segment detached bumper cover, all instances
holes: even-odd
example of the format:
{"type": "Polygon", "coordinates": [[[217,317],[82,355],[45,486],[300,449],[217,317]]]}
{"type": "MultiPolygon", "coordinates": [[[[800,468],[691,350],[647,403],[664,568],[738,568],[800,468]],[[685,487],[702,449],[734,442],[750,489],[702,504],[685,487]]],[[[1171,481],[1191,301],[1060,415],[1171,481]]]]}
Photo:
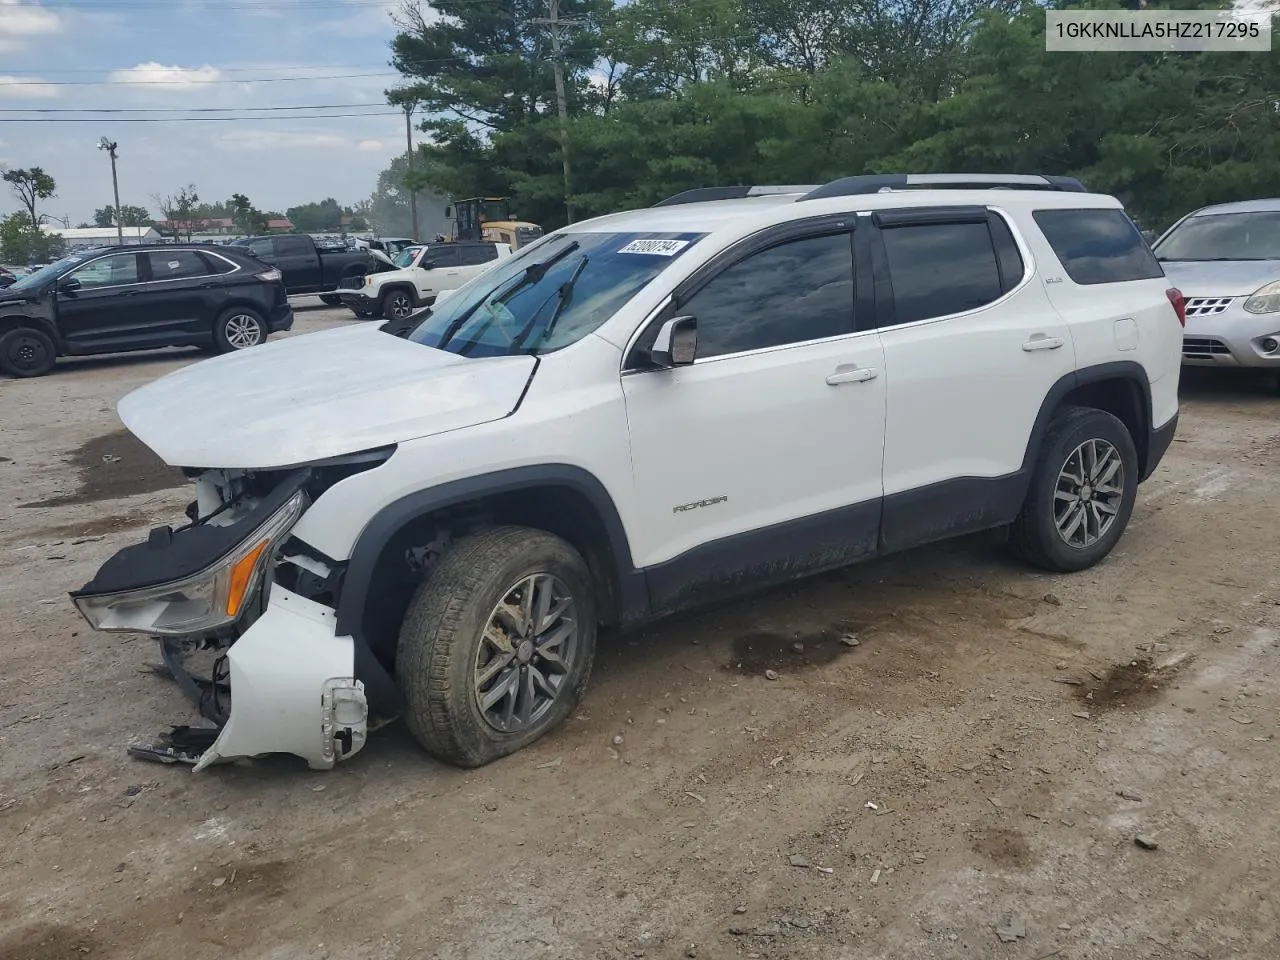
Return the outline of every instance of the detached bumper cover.
{"type": "Polygon", "coordinates": [[[377,307],[379,302],[378,300],[367,296],[361,292],[356,292],[345,290],[339,290],[338,294],[341,301],[344,305],[352,309],[371,310],[377,307]]]}
{"type": "Polygon", "coordinates": [[[362,749],[368,736],[368,710],[363,683],[355,679],[355,645],[351,637],[335,636],[335,614],[331,609],[274,585],[265,611],[227,651],[232,711],[213,745],[203,753],[194,769],[199,771],[218,761],[272,753],[289,753],[303,758],[312,769],[328,769],[362,749]]]}

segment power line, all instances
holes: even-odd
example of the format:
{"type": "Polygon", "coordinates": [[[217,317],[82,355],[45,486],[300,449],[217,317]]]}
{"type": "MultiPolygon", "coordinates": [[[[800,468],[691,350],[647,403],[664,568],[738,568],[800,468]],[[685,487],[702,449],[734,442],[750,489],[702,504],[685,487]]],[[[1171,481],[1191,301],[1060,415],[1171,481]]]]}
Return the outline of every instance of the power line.
{"type": "Polygon", "coordinates": [[[197,108],[183,107],[161,108],[0,108],[0,113],[28,113],[51,114],[74,113],[112,114],[125,113],[211,113],[264,112],[367,108],[382,107],[386,104],[363,102],[358,103],[255,107],[248,106],[226,107],[201,107],[197,108]]]}
{"type": "Polygon", "coordinates": [[[129,85],[173,85],[200,86],[212,84],[238,84],[257,83],[302,82],[377,77],[397,77],[403,75],[398,73],[364,73],[360,74],[326,75],[322,76],[230,79],[212,79],[130,80],[72,81],[21,80],[0,84],[0,89],[24,86],[106,86],[129,85]]]}
{"type": "MultiPolygon", "coordinates": [[[[351,69],[385,68],[387,63],[376,63],[303,64],[266,64],[258,66],[224,67],[215,68],[222,73],[264,72],[278,70],[351,69]]],[[[110,66],[94,68],[4,69],[4,74],[8,76],[23,75],[78,74],[106,74],[135,68],[131,66],[110,66]]]]}
{"type": "Polygon", "coordinates": [[[187,122],[273,121],[287,120],[324,120],[357,117],[365,117],[402,116],[402,111],[385,112],[296,115],[286,117],[264,116],[210,117],[115,117],[111,118],[91,117],[72,118],[32,117],[20,118],[0,117],[0,124],[17,123],[166,123],[187,122]]]}

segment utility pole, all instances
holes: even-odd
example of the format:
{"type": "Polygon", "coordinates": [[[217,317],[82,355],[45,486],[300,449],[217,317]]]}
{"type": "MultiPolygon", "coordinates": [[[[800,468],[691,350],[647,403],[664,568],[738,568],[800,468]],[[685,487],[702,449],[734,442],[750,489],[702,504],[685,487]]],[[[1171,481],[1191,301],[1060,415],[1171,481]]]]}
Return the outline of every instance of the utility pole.
{"type": "Polygon", "coordinates": [[[117,142],[111,141],[104,137],[98,143],[98,149],[109,151],[111,163],[116,225],[119,245],[123,245],[123,227],[121,219],[117,172],[117,142]]]}
{"type": "Polygon", "coordinates": [[[572,201],[571,168],[569,145],[569,129],[564,74],[564,61],[561,28],[579,25],[575,22],[561,20],[559,16],[559,0],[546,0],[548,17],[532,19],[529,23],[550,26],[553,58],[553,67],[559,122],[567,222],[574,223],[574,214],[572,201]]]}
{"type": "MultiPolygon", "coordinates": [[[[417,104],[411,101],[404,104],[406,121],[407,163],[408,173],[411,177],[413,170],[413,155],[414,151],[412,137],[412,127],[411,116],[417,104]]],[[[418,235],[419,229],[416,195],[416,189],[406,186],[409,191],[412,223],[412,239],[416,241],[420,239],[418,235]]]]}

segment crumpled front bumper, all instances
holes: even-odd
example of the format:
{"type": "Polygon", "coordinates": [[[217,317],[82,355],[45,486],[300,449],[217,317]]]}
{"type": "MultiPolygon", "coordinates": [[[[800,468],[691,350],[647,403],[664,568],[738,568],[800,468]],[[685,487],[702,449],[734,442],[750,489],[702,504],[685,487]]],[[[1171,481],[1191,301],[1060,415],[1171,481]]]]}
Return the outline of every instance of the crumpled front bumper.
{"type": "Polygon", "coordinates": [[[359,751],[367,741],[368,709],[363,683],[356,679],[353,638],[335,635],[335,613],[329,608],[275,585],[265,609],[226,652],[230,671],[231,713],[213,745],[202,754],[194,769],[199,771],[218,761],[274,753],[289,753],[303,758],[312,769],[328,769],[359,751]]]}

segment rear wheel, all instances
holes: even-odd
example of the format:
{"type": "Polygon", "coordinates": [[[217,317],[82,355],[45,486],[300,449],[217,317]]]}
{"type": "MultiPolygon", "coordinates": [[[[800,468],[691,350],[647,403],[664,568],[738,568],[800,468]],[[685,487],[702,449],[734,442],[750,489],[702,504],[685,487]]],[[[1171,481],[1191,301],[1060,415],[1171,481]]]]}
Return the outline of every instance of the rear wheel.
{"type": "Polygon", "coordinates": [[[433,756],[462,767],[477,767],[519,750],[559,725],[575,708],[585,688],[593,662],[596,637],[596,602],[590,573],[582,557],[568,543],[544,531],[518,527],[499,527],[474,534],[449,549],[414,595],[401,627],[395,668],[407,702],[406,721],[412,733],[433,756]]]}
{"type": "Polygon", "coordinates": [[[236,307],[224,312],[215,323],[214,330],[215,343],[219,352],[225,353],[249,348],[263,343],[267,338],[267,328],[261,316],[254,310],[243,307],[236,307]]]}
{"type": "Polygon", "coordinates": [[[1010,542],[1016,552],[1031,564],[1057,572],[1074,572],[1093,566],[1110,553],[1126,527],[1136,499],[1139,469],[1135,445],[1125,425],[1111,413],[1091,408],[1069,407],[1054,419],[1043,441],[1028,494],[1021,513],[1012,528],[1010,542]]]}
{"type": "Polygon", "coordinates": [[[13,377],[22,378],[41,376],[53,369],[57,354],[56,347],[51,337],[43,331],[32,327],[17,327],[0,335],[0,370],[13,377]]]}
{"type": "Polygon", "coordinates": [[[416,306],[413,297],[406,290],[394,289],[383,294],[380,301],[382,315],[388,319],[397,320],[404,319],[411,315],[416,306]]]}

